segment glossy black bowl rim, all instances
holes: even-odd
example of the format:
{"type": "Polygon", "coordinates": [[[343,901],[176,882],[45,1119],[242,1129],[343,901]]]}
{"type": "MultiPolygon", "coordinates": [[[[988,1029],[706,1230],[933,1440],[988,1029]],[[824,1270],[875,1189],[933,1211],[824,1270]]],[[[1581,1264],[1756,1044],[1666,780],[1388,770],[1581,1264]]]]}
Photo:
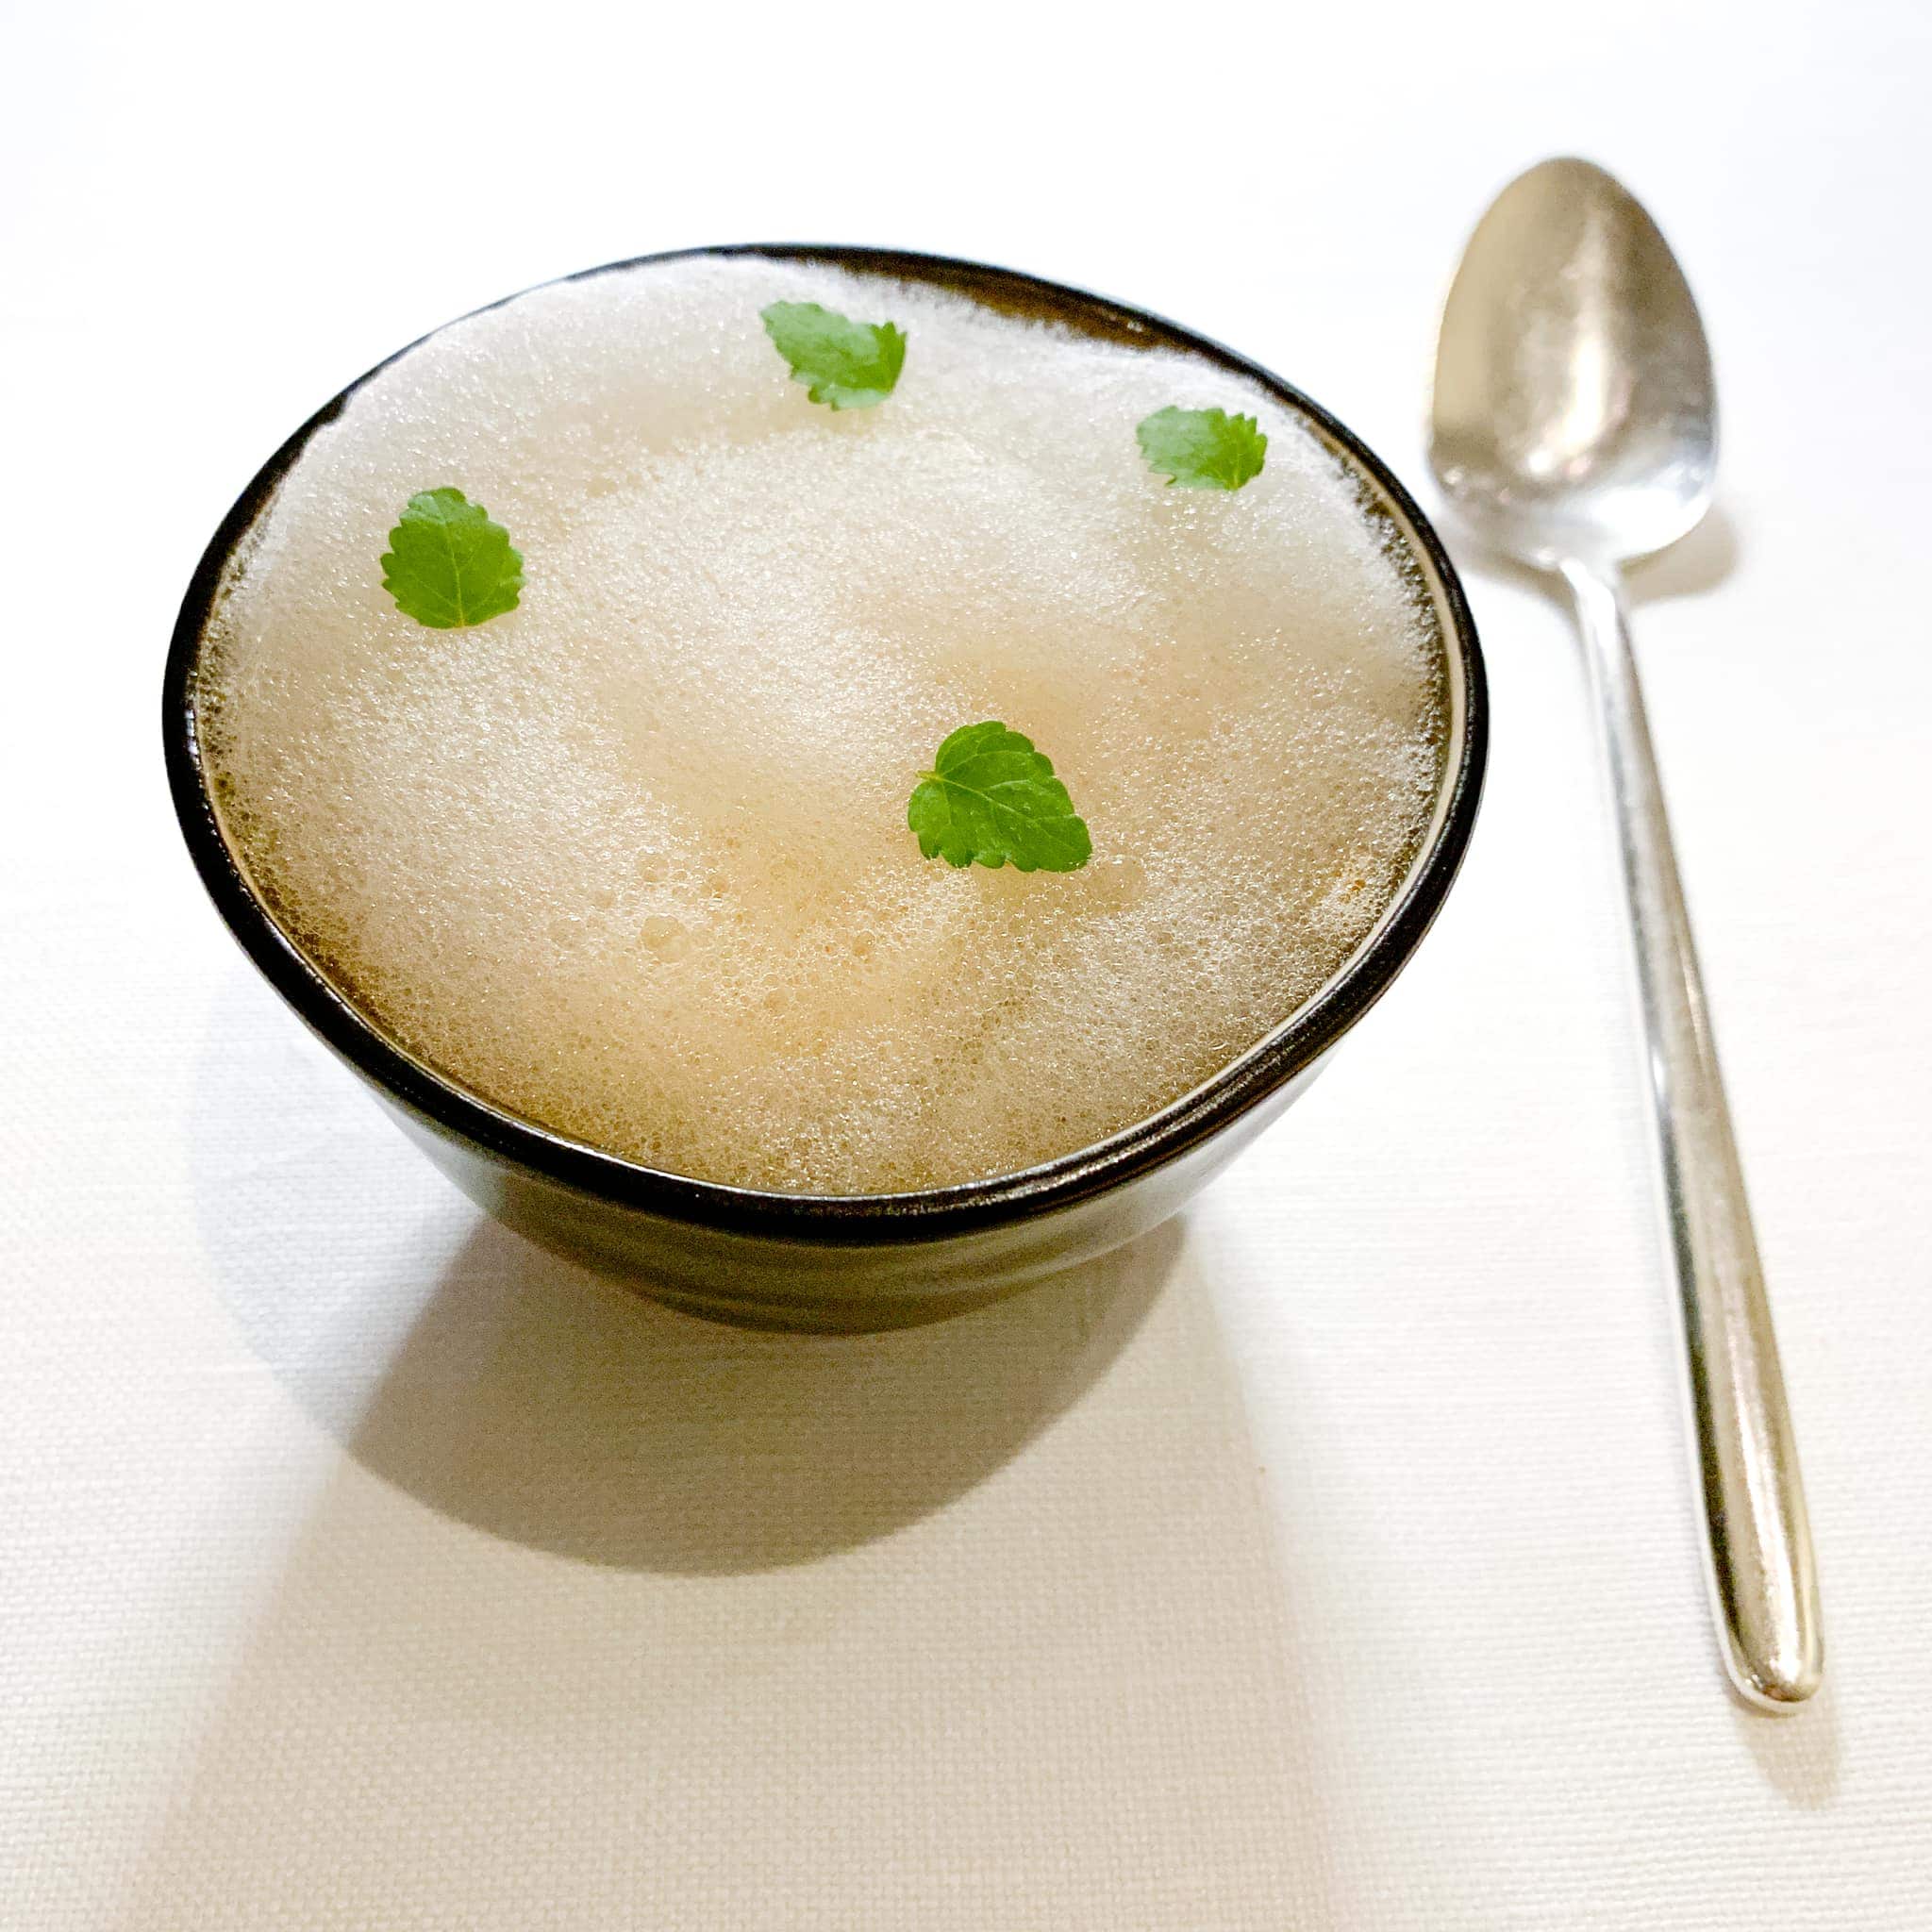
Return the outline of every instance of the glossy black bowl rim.
{"type": "MultiPolygon", "coordinates": [[[[1332,414],[1268,370],[1217,342],[1130,305],[1018,271],[917,252],[833,243],[756,242],[674,250],[601,264],[540,288],[697,257],[743,256],[801,262],[948,288],[998,308],[1065,319],[1119,341],[1181,351],[1249,379],[1306,420],[1351,459],[1399,511],[1435,576],[1449,616],[1444,645],[1460,659],[1465,729],[1437,831],[1376,930],[1291,1019],[1185,1097],[1101,1142],[1011,1174],[924,1191],[854,1195],[792,1194],[740,1188],[654,1169],[558,1135],[482,1101],[396,1048],[333,987],[285,935],[247,883],[221,831],[204,772],[194,708],[194,674],[203,634],[235,549],[312,435],[338,416],[361,385],[463,316],[411,342],[350,383],[289,437],[242,491],[212,537],[189,584],[171,641],[164,679],[163,720],[168,781],[182,832],[207,891],[249,958],[311,1029],[362,1074],[434,1132],[600,1202],[696,1228],[818,1245],[926,1241],[1033,1218],[1124,1185],[1198,1146],[1316,1061],[1386,991],[1434,919],[1462,860],[1476,814],[1488,752],[1488,697],[1481,652],[1464,591],[1441,542],[1411,497],[1378,458],[1332,414]]],[[[535,291],[525,290],[470,313],[479,314],[535,291]]]]}

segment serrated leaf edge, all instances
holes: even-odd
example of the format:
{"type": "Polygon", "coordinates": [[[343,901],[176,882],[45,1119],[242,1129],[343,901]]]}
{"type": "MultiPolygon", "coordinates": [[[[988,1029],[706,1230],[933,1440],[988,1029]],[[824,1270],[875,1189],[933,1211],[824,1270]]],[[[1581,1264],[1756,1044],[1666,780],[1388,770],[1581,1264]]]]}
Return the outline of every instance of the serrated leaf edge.
{"type": "Polygon", "coordinates": [[[836,411],[873,408],[891,395],[903,372],[908,335],[891,320],[881,323],[860,322],[822,303],[779,301],[768,304],[759,310],[759,319],[774,350],[786,365],[791,380],[807,386],[808,400],[836,411]],[[868,330],[882,352],[895,346],[897,353],[890,383],[884,388],[851,388],[829,376],[815,376],[801,370],[778,341],[770,312],[780,308],[810,308],[849,326],[868,330]],[[839,391],[846,391],[848,399],[841,399],[839,391]]]}
{"type": "Polygon", "coordinates": [[[1064,782],[1056,775],[1051,758],[1037,749],[1030,738],[997,720],[987,720],[954,729],[941,743],[931,769],[922,774],[908,804],[908,820],[924,858],[941,858],[958,871],[977,862],[991,871],[1008,864],[1024,874],[1042,869],[1064,873],[1082,869],[1091,857],[1091,832],[1074,807],[1064,782]],[[959,858],[941,846],[939,839],[920,830],[914,819],[920,798],[931,786],[942,795],[948,788],[999,809],[1002,804],[990,793],[948,777],[941,768],[948,746],[969,733],[984,731],[990,725],[1005,736],[999,749],[1034,759],[1040,769],[1029,775],[1028,783],[1041,786],[1049,783],[1066,808],[1062,816],[1043,822],[1052,824],[1077,824],[1090,848],[1073,867],[1046,866],[1041,861],[1024,858],[1003,847],[976,847],[959,858]]]}
{"type": "MultiPolygon", "coordinates": [[[[399,522],[389,532],[390,546],[379,558],[383,589],[390,593],[401,613],[427,629],[471,628],[519,608],[525,582],[525,558],[511,539],[508,528],[491,516],[486,507],[469,498],[457,485],[442,485],[411,492],[399,522]],[[497,593],[510,592],[508,605],[477,618],[466,617],[460,596],[456,600],[454,616],[441,619],[424,617],[407,608],[396,592],[393,569],[399,562],[395,545],[406,525],[408,510],[423,497],[435,501],[446,495],[455,497],[458,509],[478,511],[484,531],[501,535],[512,565],[510,573],[495,583],[497,593]]],[[[432,524],[442,533],[450,557],[452,575],[460,577],[448,534],[450,519],[421,517],[418,523],[432,524]]]]}
{"type": "Polygon", "coordinates": [[[1254,415],[1238,411],[1231,413],[1219,406],[1191,410],[1174,403],[1150,412],[1136,425],[1136,439],[1145,462],[1158,475],[1164,475],[1166,488],[1213,489],[1225,493],[1235,493],[1263,473],[1269,440],[1254,415]],[[1211,470],[1193,472],[1186,481],[1148,451],[1143,433],[1148,424],[1170,411],[1182,415],[1219,418],[1223,425],[1244,429],[1257,442],[1256,470],[1229,482],[1211,470]]]}

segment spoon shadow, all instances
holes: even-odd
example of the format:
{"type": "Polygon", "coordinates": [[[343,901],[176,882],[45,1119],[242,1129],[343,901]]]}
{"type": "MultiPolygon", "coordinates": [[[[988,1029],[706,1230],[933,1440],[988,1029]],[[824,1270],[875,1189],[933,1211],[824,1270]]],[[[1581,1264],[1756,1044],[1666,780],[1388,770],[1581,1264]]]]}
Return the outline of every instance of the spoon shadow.
{"type": "Polygon", "coordinates": [[[1628,582],[1632,596],[1639,603],[1679,597],[1699,597],[1715,591],[1736,573],[1744,553],[1737,525],[1720,504],[1712,506],[1699,524],[1674,544],[1633,566],[1628,582]]]}
{"type": "MultiPolygon", "coordinates": [[[[1714,505],[1697,525],[1675,543],[1627,567],[1625,589],[1633,605],[1711,594],[1735,575],[1745,554],[1738,525],[1721,505],[1714,505]]],[[[1571,597],[1560,577],[1470,538],[1453,546],[1486,574],[1535,591],[1568,614],[1574,610],[1571,597]]]]}
{"type": "Polygon", "coordinates": [[[1735,1707],[1734,1721],[1765,1780],[1794,1807],[1808,1810],[1826,1810],[1836,1802],[1840,1789],[1842,1747],[1834,1685],[1828,1677],[1816,1699],[1805,1708],[1767,1721],[1761,1712],[1735,1707]]]}

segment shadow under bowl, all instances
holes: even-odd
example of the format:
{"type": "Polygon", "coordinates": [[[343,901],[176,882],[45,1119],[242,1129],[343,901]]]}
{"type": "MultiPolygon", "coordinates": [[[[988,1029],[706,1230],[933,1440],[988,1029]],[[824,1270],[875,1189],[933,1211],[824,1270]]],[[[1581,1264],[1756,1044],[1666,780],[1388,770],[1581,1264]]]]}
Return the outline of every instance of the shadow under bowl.
{"type": "Polygon", "coordinates": [[[232,559],[308,442],[387,361],[323,406],[263,466],[224,520],[195,570],[175,625],[165,674],[163,720],[170,787],[184,837],[208,891],[243,950],[301,1019],[366,1081],[422,1149],[485,1209],[523,1235],[691,1313],[758,1325],[852,1331],[908,1325],[958,1313],[1124,1244],[1168,1218],[1307,1088],[1338,1041],[1388,988],[1438,912],[1464,854],[1477,809],[1489,732],[1485,678],[1477,637],[1459,581],[1437,536],[1388,468],[1342,425],[1290,385],[1226,348],[1137,308],[1017,272],[925,255],[843,245],[758,243],[639,258],[583,273],[638,275],[691,254],[758,257],[940,288],[995,309],[1129,348],[1174,351],[1250,380],[1303,423],[1353,473],[1368,515],[1382,524],[1440,639],[1447,728],[1434,815],[1405,881],[1374,929],[1315,995],[1264,1038],[1189,1094],[1103,1141],[1016,1173],[928,1191],[869,1195],[802,1195],[741,1189],[653,1169],[568,1139],[497,1108],[406,1053],[351,1004],[282,930],[227,843],[214,807],[197,724],[197,669],[204,633],[232,559]]]}

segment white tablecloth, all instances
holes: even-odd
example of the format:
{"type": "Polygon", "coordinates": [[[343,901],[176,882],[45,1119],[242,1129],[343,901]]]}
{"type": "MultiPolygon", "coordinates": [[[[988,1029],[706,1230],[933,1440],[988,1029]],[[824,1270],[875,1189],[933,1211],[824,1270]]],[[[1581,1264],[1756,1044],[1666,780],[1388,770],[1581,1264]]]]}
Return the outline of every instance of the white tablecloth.
{"type": "Polygon", "coordinates": [[[1932,695],[1923,484],[1932,413],[1928,18],[1914,0],[1729,9],[1641,0],[1582,20],[1545,5],[1184,10],[453,8],[11,8],[0,25],[0,371],[6,675],[0,1391],[0,1921],[11,1928],[1565,1928],[1909,1932],[1932,1923],[1932,1224],[1925,806],[1932,695]],[[1565,615],[1528,580],[1471,575],[1495,692],[1490,793],[1463,880],[1416,963],[1308,1098],[1177,1225],[1087,1275],[948,1327],[847,1342],[746,1336],[661,1314],[527,1250],[457,1198],[261,990],[199,894],[165,802],[155,712],[164,639],[193,557],[240,484],[319,398],[421,328],[514,287],[616,255],[748,236],[877,240],[1007,261],[1137,299],[1245,348],[1339,410],[1414,482],[1434,311],[1468,223],[1518,166],[1565,149],[1611,163],[1658,212],[1706,304],[1728,408],[1723,502],[1707,530],[1641,581],[1640,642],[1774,1291],[1821,1553],[1831,1682],[1816,1707],[1780,1725],[1726,1700],[1708,1634],[1605,818],[1565,615]]]}

